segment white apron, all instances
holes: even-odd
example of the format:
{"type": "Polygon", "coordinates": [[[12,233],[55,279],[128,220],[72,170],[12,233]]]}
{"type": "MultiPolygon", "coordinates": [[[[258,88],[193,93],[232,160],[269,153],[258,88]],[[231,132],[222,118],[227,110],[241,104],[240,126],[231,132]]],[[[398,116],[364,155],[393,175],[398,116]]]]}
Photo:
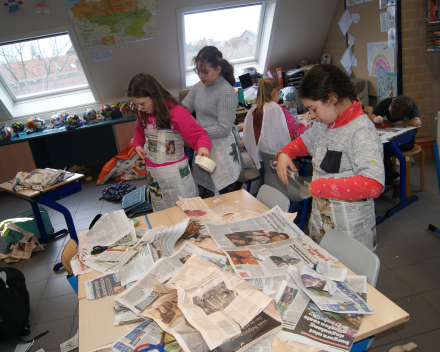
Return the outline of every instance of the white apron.
{"type": "MultiPolygon", "coordinates": [[[[309,221],[309,235],[315,242],[320,243],[322,238],[328,230],[334,228],[354,238],[362,243],[371,250],[376,246],[377,242],[375,212],[374,201],[372,198],[353,201],[347,201],[338,199],[317,197],[313,197],[311,217],[309,221]]],[[[321,175],[318,177],[314,174],[313,179],[320,178],[337,178],[354,176],[353,172],[346,172],[339,174],[331,174],[321,175]]]]}
{"type": "Polygon", "coordinates": [[[238,147],[237,147],[235,138],[232,129],[230,133],[226,138],[212,140],[212,144],[211,148],[210,157],[217,165],[216,169],[212,175],[202,169],[196,165],[193,169],[194,180],[201,186],[214,192],[216,188],[220,190],[237,181],[241,171],[238,147]]]}
{"type": "Polygon", "coordinates": [[[163,129],[159,130],[153,129],[145,129],[146,142],[145,149],[147,152],[146,158],[152,162],[159,164],[170,162],[176,162],[173,164],[160,167],[152,167],[146,166],[148,186],[150,190],[150,200],[154,211],[158,211],[175,206],[179,196],[186,198],[191,198],[196,196],[195,186],[188,163],[187,159],[177,162],[184,157],[184,141],[180,133],[171,130],[163,129]]]}
{"type": "Polygon", "coordinates": [[[252,107],[246,116],[243,128],[243,138],[246,149],[259,170],[261,166],[260,161],[262,160],[258,150],[262,150],[267,152],[276,153],[286,145],[291,142],[291,138],[288,129],[287,123],[283,112],[280,106],[276,102],[265,103],[263,110],[263,119],[261,132],[258,145],[256,143],[253,125],[253,112],[257,106],[252,107]]]}

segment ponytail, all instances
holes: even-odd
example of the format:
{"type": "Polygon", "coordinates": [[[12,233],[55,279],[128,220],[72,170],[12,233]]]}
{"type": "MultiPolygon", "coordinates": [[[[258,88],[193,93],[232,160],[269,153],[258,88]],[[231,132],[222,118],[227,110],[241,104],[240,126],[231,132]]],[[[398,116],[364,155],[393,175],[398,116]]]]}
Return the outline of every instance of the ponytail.
{"type": "Polygon", "coordinates": [[[223,59],[223,54],[214,46],[206,46],[200,50],[196,57],[193,58],[193,64],[199,62],[202,64],[208,63],[215,69],[220,66],[221,68],[221,74],[231,86],[235,87],[234,66],[225,59],[223,59]]]}
{"type": "Polygon", "coordinates": [[[255,111],[257,112],[263,109],[264,105],[267,103],[272,101],[272,94],[274,90],[280,90],[281,86],[279,82],[273,78],[266,78],[264,79],[263,79],[258,82],[257,103],[257,107],[255,111]]]}

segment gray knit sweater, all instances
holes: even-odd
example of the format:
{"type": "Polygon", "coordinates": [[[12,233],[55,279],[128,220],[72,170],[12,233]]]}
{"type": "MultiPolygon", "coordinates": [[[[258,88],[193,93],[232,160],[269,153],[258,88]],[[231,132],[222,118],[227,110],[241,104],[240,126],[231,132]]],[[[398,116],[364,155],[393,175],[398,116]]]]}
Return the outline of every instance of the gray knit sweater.
{"type": "Polygon", "coordinates": [[[226,137],[231,133],[233,123],[235,119],[235,113],[238,102],[238,99],[234,89],[221,75],[210,86],[205,86],[201,81],[195,84],[182,103],[190,112],[196,111],[197,121],[207,132],[211,139],[218,139],[226,137]]]}

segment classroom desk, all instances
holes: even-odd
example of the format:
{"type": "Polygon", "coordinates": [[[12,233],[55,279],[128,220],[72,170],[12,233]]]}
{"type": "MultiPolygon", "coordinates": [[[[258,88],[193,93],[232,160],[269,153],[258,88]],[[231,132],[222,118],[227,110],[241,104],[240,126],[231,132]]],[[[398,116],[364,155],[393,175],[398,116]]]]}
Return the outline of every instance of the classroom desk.
{"type": "MultiPolygon", "coordinates": [[[[86,300],[84,290],[84,282],[100,275],[100,273],[92,272],[78,277],[79,285],[79,352],[88,352],[93,349],[111,344],[118,338],[134,327],[137,323],[113,327],[113,313],[112,308],[114,296],[104,298],[96,300],[86,300]]],[[[366,316],[356,338],[356,342],[360,341],[405,322],[409,320],[409,314],[374,288],[368,284],[367,294],[368,304],[378,313],[366,316]]],[[[266,206],[244,190],[240,190],[231,193],[213,197],[205,200],[209,207],[213,208],[220,204],[228,206],[237,205],[240,210],[269,210],[266,206]],[[222,199],[221,203],[212,203],[217,198],[222,199]],[[240,200],[239,204],[234,202],[240,200]]],[[[179,222],[187,217],[177,206],[151,214],[146,215],[152,227],[161,225],[168,226],[179,222]]],[[[143,217],[138,217],[139,223],[135,229],[148,228],[143,217]]],[[[80,241],[79,248],[83,248],[80,241]]],[[[337,264],[343,267],[342,262],[337,264]]]]}
{"type": "Polygon", "coordinates": [[[31,205],[41,237],[40,243],[44,243],[51,239],[66,233],[69,232],[71,238],[78,244],[78,240],[72,217],[69,210],[57,202],[56,201],[81,191],[81,180],[84,176],[83,174],[75,174],[65,181],[46,188],[40,191],[30,190],[25,190],[18,192],[13,191],[13,186],[11,181],[0,184],[0,190],[4,191],[29,202],[31,205]],[[39,209],[38,203],[53,209],[63,214],[67,225],[67,230],[65,229],[59,231],[51,235],[47,235],[39,209]]]}

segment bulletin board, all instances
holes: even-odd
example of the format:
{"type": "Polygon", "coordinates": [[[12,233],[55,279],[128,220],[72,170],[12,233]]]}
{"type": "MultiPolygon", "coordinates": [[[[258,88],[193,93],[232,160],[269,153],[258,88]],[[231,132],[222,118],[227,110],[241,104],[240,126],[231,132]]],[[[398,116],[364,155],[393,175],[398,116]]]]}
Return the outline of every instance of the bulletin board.
{"type": "MultiPolygon", "coordinates": [[[[355,42],[351,49],[357,60],[357,66],[352,66],[353,77],[366,79],[368,83],[368,91],[370,96],[377,96],[377,77],[369,76],[368,69],[367,47],[367,43],[376,42],[388,42],[388,32],[381,32],[380,13],[387,12],[387,8],[379,9],[379,0],[372,0],[374,1],[366,2],[346,7],[351,15],[356,13],[360,15],[360,21],[356,24],[353,22],[348,30],[347,35],[350,34],[355,38],[355,42]]],[[[394,50],[394,72],[397,72],[397,46],[394,50]]],[[[396,13],[396,23],[398,17],[396,13]]]]}

